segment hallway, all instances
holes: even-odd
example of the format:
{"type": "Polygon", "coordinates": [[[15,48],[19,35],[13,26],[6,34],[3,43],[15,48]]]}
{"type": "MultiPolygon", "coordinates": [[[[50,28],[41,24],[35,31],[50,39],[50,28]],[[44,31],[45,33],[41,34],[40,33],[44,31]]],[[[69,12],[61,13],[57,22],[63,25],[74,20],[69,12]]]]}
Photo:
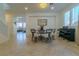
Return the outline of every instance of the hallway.
{"type": "MultiPolygon", "coordinates": [[[[30,38],[27,38],[27,40],[21,40],[23,39],[21,36],[22,39],[16,40],[12,41],[14,40],[9,41],[4,44],[5,43],[1,44],[0,45],[0,55],[8,55],[17,56],[15,55],[21,56],[19,55],[26,56],[74,56],[79,55],[78,48],[79,50],[78,46],[75,45],[75,43],[66,41],[65,40],[61,40],[61,37],[58,41],[58,39],[54,40],[52,41],[54,42],[48,43],[39,42],[35,43],[30,40],[30,38]],[[74,46],[72,46],[73,43],[74,46]]],[[[18,35],[22,34],[24,33],[21,33],[18,35]]]]}

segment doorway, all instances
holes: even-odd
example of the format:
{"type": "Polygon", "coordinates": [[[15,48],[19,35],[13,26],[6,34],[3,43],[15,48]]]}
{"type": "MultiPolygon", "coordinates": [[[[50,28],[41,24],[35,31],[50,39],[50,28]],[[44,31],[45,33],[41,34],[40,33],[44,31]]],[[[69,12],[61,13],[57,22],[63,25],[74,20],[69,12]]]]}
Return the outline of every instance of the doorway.
{"type": "Polygon", "coordinates": [[[24,17],[16,17],[15,26],[16,37],[17,43],[21,44],[21,45],[25,43],[26,41],[26,22],[24,17]]]}

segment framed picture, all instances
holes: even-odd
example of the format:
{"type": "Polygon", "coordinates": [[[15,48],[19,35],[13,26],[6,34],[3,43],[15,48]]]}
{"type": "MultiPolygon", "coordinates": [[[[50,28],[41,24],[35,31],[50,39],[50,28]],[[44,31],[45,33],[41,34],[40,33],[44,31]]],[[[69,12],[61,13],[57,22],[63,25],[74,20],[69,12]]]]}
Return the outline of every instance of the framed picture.
{"type": "Polygon", "coordinates": [[[38,26],[46,26],[47,24],[47,19],[38,19],[38,26]]]}

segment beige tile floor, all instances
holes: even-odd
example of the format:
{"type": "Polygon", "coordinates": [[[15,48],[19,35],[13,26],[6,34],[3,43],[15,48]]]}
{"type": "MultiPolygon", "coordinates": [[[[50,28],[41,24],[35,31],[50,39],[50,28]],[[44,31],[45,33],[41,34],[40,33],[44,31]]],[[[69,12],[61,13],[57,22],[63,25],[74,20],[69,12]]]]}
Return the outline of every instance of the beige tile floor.
{"type": "Polygon", "coordinates": [[[61,38],[57,38],[50,43],[38,42],[36,43],[32,42],[30,38],[25,39],[27,40],[23,40],[19,41],[21,40],[12,39],[5,43],[1,44],[0,45],[0,55],[5,56],[78,56],[79,54],[79,50],[78,52],[79,49],[79,45],[78,47],[75,43],[66,41],[67,40],[62,40],[61,38]]]}

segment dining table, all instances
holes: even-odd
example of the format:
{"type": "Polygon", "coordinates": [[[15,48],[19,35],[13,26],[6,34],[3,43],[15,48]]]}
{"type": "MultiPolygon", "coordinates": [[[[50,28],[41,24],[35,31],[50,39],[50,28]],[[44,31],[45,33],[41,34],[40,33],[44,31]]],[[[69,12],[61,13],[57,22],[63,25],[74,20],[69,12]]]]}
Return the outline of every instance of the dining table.
{"type": "Polygon", "coordinates": [[[51,37],[52,29],[40,30],[31,29],[32,37],[33,42],[34,40],[38,40],[42,41],[45,40],[43,41],[47,40],[51,40],[51,37]],[[46,35],[46,36],[45,37],[45,35],[46,35]]]}

